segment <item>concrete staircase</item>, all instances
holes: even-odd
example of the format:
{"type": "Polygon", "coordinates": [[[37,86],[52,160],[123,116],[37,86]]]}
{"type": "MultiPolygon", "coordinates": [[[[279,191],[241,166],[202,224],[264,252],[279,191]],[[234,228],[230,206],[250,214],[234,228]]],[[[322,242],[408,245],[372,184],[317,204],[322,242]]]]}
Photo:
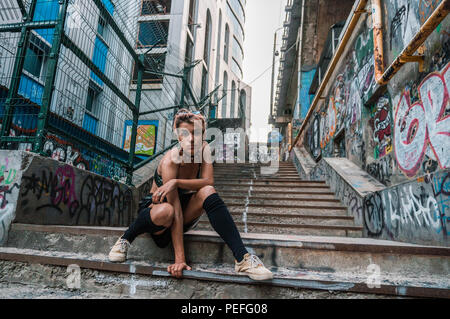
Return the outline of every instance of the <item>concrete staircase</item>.
{"type": "MultiPolygon", "coordinates": [[[[347,209],[335,197],[325,182],[301,181],[292,163],[281,163],[277,175],[261,175],[259,166],[253,165],[215,165],[215,186],[229,208],[241,232],[278,234],[358,237],[362,236],[362,227],[354,225],[354,217],[347,216],[347,209]]],[[[212,230],[207,217],[204,216],[199,228],[203,229],[212,230]]]]}
{"type": "Polygon", "coordinates": [[[180,280],[170,277],[165,268],[173,261],[172,248],[158,249],[148,235],[141,236],[133,243],[127,263],[111,264],[107,258],[108,251],[125,229],[121,228],[13,224],[6,247],[0,247],[0,296],[7,291],[9,297],[57,296],[62,298],[83,297],[113,298],[118,297],[145,298],[323,298],[450,297],[450,248],[425,246],[362,238],[362,227],[355,225],[353,217],[347,215],[347,210],[334,196],[325,182],[301,181],[291,163],[280,163],[279,172],[273,176],[261,176],[259,165],[246,164],[232,165],[219,164],[215,166],[215,184],[219,193],[227,204],[241,232],[246,247],[261,258],[267,267],[275,273],[275,279],[267,282],[255,282],[246,277],[234,273],[232,254],[220,238],[211,228],[205,215],[197,229],[185,234],[186,257],[193,270],[184,272],[184,279],[180,280]],[[81,269],[81,288],[76,290],[66,283],[73,269],[68,271],[68,265],[78,265],[81,269]]]}

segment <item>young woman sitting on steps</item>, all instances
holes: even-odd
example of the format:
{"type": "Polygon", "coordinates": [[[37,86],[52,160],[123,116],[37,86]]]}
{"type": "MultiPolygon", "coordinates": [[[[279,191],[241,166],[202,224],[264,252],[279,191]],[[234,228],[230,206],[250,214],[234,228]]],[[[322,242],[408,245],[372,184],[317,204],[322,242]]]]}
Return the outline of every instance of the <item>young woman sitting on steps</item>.
{"type": "Polygon", "coordinates": [[[265,280],[272,279],[273,275],[262,263],[257,256],[249,254],[245,247],[235,224],[225,204],[218,194],[213,186],[214,182],[211,151],[208,144],[204,139],[206,125],[204,117],[199,114],[195,114],[185,109],[181,109],[175,116],[174,125],[180,145],[168,151],[161,161],[155,173],[151,191],[153,204],[140,210],[137,219],[119,239],[111,250],[109,256],[110,261],[117,262],[124,262],[130,245],[136,237],[144,233],[150,233],[157,246],[163,248],[173,243],[175,263],[167,267],[167,271],[173,276],[181,278],[184,269],[192,270],[186,263],[184,250],[183,233],[195,228],[205,211],[213,228],[220,236],[231,250],[235,259],[235,271],[246,275],[255,280],[265,280]],[[194,136],[194,127],[199,127],[201,133],[194,136]],[[197,145],[202,145],[201,151],[193,148],[197,145]],[[193,163],[199,159],[199,163],[193,163]]]}

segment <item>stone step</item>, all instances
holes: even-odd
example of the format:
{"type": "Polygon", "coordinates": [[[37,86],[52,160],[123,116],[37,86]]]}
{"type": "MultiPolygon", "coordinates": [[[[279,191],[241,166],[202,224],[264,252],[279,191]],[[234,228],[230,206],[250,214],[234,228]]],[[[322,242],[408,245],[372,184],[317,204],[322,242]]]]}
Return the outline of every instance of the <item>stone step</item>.
{"type": "MultiPolygon", "coordinates": [[[[250,197],[247,203],[251,206],[263,207],[270,208],[268,207],[285,208],[309,208],[314,207],[319,208],[323,207],[328,208],[346,208],[337,200],[325,200],[319,199],[315,201],[310,199],[273,199],[268,196],[269,198],[263,199],[250,197]]],[[[223,201],[225,202],[227,206],[234,206],[238,205],[241,206],[246,204],[246,201],[245,197],[236,196],[232,197],[222,196],[223,201]]]]}
{"type": "MultiPolygon", "coordinates": [[[[324,215],[318,215],[312,214],[306,215],[300,215],[281,213],[256,213],[230,212],[236,222],[243,222],[245,218],[247,222],[266,223],[276,225],[280,224],[303,225],[325,225],[354,226],[354,218],[350,216],[336,215],[332,214],[324,215]]],[[[206,215],[202,216],[202,220],[209,221],[206,215]]]]}
{"type": "MultiPolygon", "coordinates": [[[[238,221],[236,225],[239,231],[245,233],[255,233],[274,234],[297,235],[320,236],[358,237],[362,237],[363,233],[363,227],[351,225],[333,225],[311,224],[292,224],[282,223],[246,222],[238,221]]],[[[208,220],[201,220],[196,229],[200,230],[213,231],[213,229],[208,220]]]]}
{"type": "MultiPolygon", "coordinates": [[[[396,287],[388,294],[395,294],[413,296],[435,296],[449,298],[450,280],[448,276],[450,269],[450,248],[422,246],[373,239],[257,234],[242,234],[242,238],[247,248],[261,258],[265,265],[275,272],[275,284],[277,279],[285,279],[291,276],[298,280],[309,280],[313,274],[337,283],[339,279],[347,278],[347,282],[356,283],[354,279],[359,278],[361,283],[367,280],[367,267],[373,263],[380,267],[381,288],[371,290],[375,293],[385,293],[384,287],[390,284],[396,287]],[[428,295],[423,295],[424,289],[430,289],[428,295]],[[354,276],[351,281],[347,276],[354,276]]],[[[13,224],[7,246],[0,249],[0,260],[7,260],[17,262],[62,265],[77,264],[82,268],[103,267],[98,270],[118,272],[129,271],[140,275],[145,262],[151,261],[153,269],[160,263],[168,263],[173,261],[172,248],[158,249],[148,235],[138,237],[129,251],[129,261],[125,264],[111,264],[106,259],[106,255],[119,236],[123,234],[125,228],[50,226],[13,224]],[[83,258],[75,256],[76,252],[83,254],[83,258]]],[[[231,253],[220,238],[214,232],[200,231],[191,231],[185,234],[185,243],[187,260],[190,265],[205,264],[206,270],[220,264],[231,271],[234,260],[231,253]]],[[[0,272],[11,273],[11,269],[7,268],[2,265],[0,272]]],[[[205,271],[200,267],[194,267],[193,271],[205,271]]],[[[146,275],[154,275],[148,268],[146,275]]],[[[218,274],[225,274],[223,268],[218,274]]],[[[165,264],[160,271],[165,270],[165,264]]]]}
{"type": "MultiPolygon", "coordinates": [[[[255,199],[267,199],[267,198],[283,200],[300,199],[308,199],[312,201],[323,200],[336,200],[334,193],[330,192],[326,192],[322,193],[318,192],[287,192],[277,191],[273,190],[269,192],[267,191],[257,191],[251,190],[251,197],[255,199]]],[[[245,199],[248,193],[240,194],[235,191],[227,191],[226,188],[224,190],[220,190],[220,195],[227,198],[236,197],[243,198],[245,199]]]]}
{"type": "MultiPolygon", "coordinates": [[[[249,169],[243,168],[216,168],[215,166],[214,171],[215,172],[223,174],[228,172],[235,173],[253,174],[254,173],[258,174],[262,173],[260,168],[253,168],[249,169]]],[[[298,173],[298,172],[294,167],[293,169],[289,168],[284,168],[281,167],[273,169],[278,173],[286,173],[291,174],[298,173]]]]}
{"type": "Polygon", "coordinates": [[[256,175],[250,174],[241,174],[237,173],[235,174],[229,173],[219,174],[215,173],[214,176],[215,179],[268,179],[266,178],[275,179],[295,179],[296,181],[300,181],[300,178],[298,174],[282,174],[266,175],[254,174],[256,175]]]}
{"type": "Polygon", "coordinates": [[[326,209],[335,210],[340,209],[347,210],[341,203],[326,203],[305,201],[301,203],[286,204],[285,202],[275,203],[270,202],[270,200],[266,200],[264,203],[254,201],[254,202],[251,201],[247,206],[245,202],[240,200],[224,199],[225,204],[229,207],[256,207],[266,211],[271,210],[278,211],[279,209],[286,210],[307,209],[326,209]]]}
{"type": "Polygon", "coordinates": [[[246,207],[243,205],[239,206],[228,206],[230,213],[237,213],[242,214],[245,210],[247,213],[264,214],[283,214],[296,216],[297,215],[324,215],[326,216],[331,214],[336,215],[344,216],[348,217],[347,209],[343,208],[333,208],[335,209],[325,208],[312,207],[306,208],[290,208],[276,207],[278,208],[270,207],[258,207],[250,206],[246,207]]]}
{"type": "MultiPolygon", "coordinates": [[[[269,164],[255,163],[219,163],[215,162],[214,165],[214,167],[267,167],[271,166],[269,164]]],[[[278,162],[278,164],[276,164],[280,167],[295,167],[293,163],[285,162],[278,162]]]]}
{"type": "Polygon", "coordinates": [[[254,194],[252,190],[250,197],[248,194],[240,194],[224,192],[220,193],[223,199],[224,198],[236,200],[240,200],[245,202],[247,198],[251,201],[260,203],[264,203],[260,201],[271,201],[268,203],[279,202],[289,204],[309,202],[322,202],[339,203],[341,202],[332,195],[320,195],[316,196],[301,194],[275,194],[271,192],[266,194],[260,193],[254,194]]]}
{"type": "Polygon", "coordinates": [[[276,278],[263,282],[256,282],[245,276],[233,273],[232,267],[222,268],[215,265],[189,264],[194,269],[183,271],[183,279],[175,279],[166,272],[168,264],[155,264],[144,261],[138,262],[132,261],[122,264],[114,264],[107,261],[106,256],[91,257],[79,254],[63,254],[55,252],[50,255],[37,251],[22,250],[4,251],[0,251],[0,275],[2,279],[0,286],[0,298],[16,299],[35,298],[67,299],[71,298],[94,299],[117,299],[121,298],[158,299],[265,299],[273,298],[280,299],[288,298],[303,299],[333,299],[338,298],[361,299],[419,297],[448,298],[447,289],[427,286],[420,282],[408,283],[406,292],[399,291],[398,284],[387,281],[377,289],[369,288],[362,278],[324,274],[319,272],[301,272],[289,270],[279,270],[274,272],[276,278]],[[68,286],[68,270],[75,265],[80,268],[80,286],[76,288],[68,286]]]}
{"type": "Polygon", "coordinates": [[[291,189],[295,188],[306,187],[310,189],[313,188],[325,189],[330,190],[329,186],[323,183],[315,183],[305,182],[299,181],[294,183],[290,182],[270,181],[266,182],[258,181],[254,181],[252,184],[249,180],[244,180],[240,181],[234,180],[229,181],[225,180],[216,181],[214,182],[214,186],[227,187],[239,186],[268,187],[275,189],[289,188],[291,189]]]}
{"type": "MultiPolygon", "coordinates": [[[[264,177],[266,178],[254,179],[253,182],[255,184],[265,184],[280,185],[287,184],[311,186],[318,186],[316,185],[323,186],[327,184],[323,181],[305,181],[298,178],[270,178],[264,177]]],[[[246,184],[250,182],[250,179],[246,179],[241,177],[241,178],[232,179],[230,178],[215,178],[215,180],[218,184],[222,181],[229,181],[235,183],[242,183],[246,184]]]]}
{"type": "Polygon", "coordinates": [[[247,192],[252,185],[252,194],[281,194],[279,193],[288,194],[309,194],[313,195],[320,194],[328,194],[326,195],[334,194],[328,186],[306,187],[299,187],[297,186],[293,187],[287,186],[289,187],[279,186],[275,187],[264,185],[253,185],[231,184],[215,184],[215,188],[220,192],[247,192]]]}
{"type": "MultiPolygon", "coordinates": [[[[251,174],[255,173],[257,174],[261,173],[261,169],[259,168],[253,168],[249,169],[243,168],[218,168],[214,167],[214,172],[223,173],[231,172],[236,173],[240,173],[251,174]]],[[[275,168],[278,173],[289,173],[293,174],[298,172],[295,168],[291,169],[292,168],[286,168],[278,167],[280,168],[275,168]]]]}

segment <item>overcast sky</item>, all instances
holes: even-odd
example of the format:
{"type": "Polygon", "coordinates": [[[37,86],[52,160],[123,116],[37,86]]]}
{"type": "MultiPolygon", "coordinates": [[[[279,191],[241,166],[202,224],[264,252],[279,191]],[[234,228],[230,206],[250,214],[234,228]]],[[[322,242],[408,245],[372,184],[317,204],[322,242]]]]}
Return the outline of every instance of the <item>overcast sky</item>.
{"type": "MultiPolygon", "coordinates": [[[[286,0],[247,0],[244,49],[244,81],[252,87],[252,108],[251,117],[252,127],[251,142],[259,141],[266,142],[269,127],[268,122],[268,118],[270,110],[270,92],[272,69],[271,69],[273,54],[273,40],[275,30],[281,27],[285,17],[284,11],[286,0]],[[259,133],[260,128],[264,130],[264,134],[259,133]]],[[[277,43],[281,44],[282,30],[277,30],[278,38],[277,43]]],[[[278,65],[276,65],[275,74],[276,78],[278,75],[278,65]]]]}

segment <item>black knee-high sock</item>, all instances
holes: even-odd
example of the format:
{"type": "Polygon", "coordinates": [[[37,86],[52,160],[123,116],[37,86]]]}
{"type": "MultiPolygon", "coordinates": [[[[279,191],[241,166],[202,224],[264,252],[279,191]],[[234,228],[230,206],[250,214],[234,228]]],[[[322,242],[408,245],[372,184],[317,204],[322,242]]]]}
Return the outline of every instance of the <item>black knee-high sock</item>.
{"type": "Polygon", "coordinates": [[[211,224],[214,229],[221,237],[231,250],[235,258],[238,262],[242,261],[244,256],[248,252],[243,243],[241,237],[237,228],[228,209],[223,201],[217,193],[216,193],[209,196],[203,203],[203,207],[206,212],[211,224]]]}
{"type": "Polygon", "coordinates": [[[122,237],[122,238],[128,240],[131,244],[135,239],[136,237],[144,233],[148,233],[152,234],[162,230],[167,227],[155,225],[151,219],[150,214],[150,208],[145,208],[140,211],[138,217],[135,221],[128,229],[122,237]]]}

